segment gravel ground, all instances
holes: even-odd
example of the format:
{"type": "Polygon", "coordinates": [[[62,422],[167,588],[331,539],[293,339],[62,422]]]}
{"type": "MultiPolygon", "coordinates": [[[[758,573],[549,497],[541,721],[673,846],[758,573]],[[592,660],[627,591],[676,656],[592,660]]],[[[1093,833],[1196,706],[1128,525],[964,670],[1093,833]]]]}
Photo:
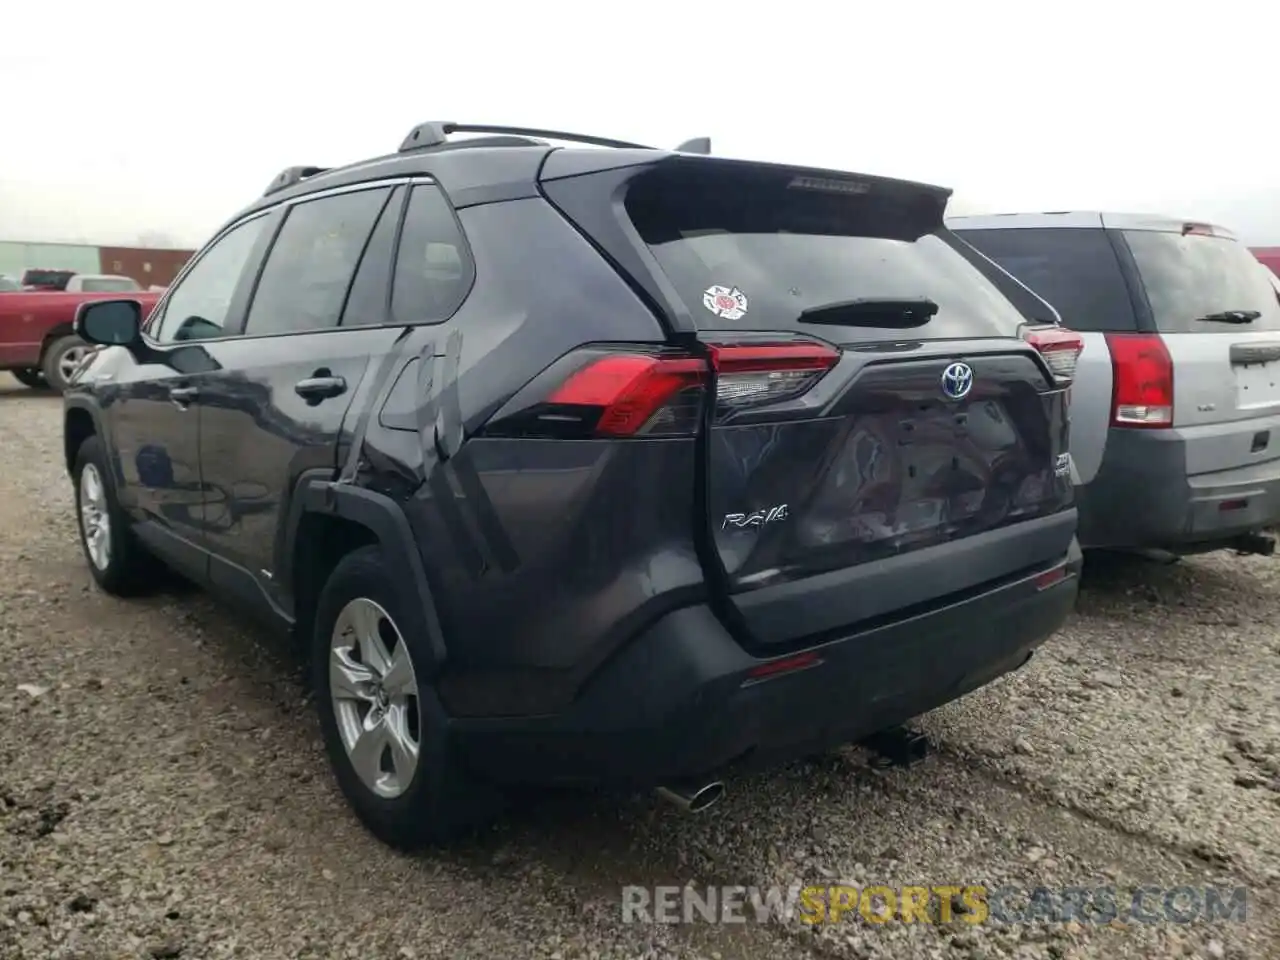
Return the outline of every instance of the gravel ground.
{"type": "Polygon", "coordinates": [[[1280,631],[1280,564],[1219,554],[1170,566],[1114,561],[1091,569],[1077,616],[1028,668],[924,719],[937,748],[928,761],[906,770],[879,771],[855,750],[736,783],[712,814],[689,819],[647,797],[549,796],[458,849],[411,858],[391,853],[360,830],[331,782],[298,670],[279,645],[190,588],[126,604],[93,588],[76,541],[70,487],[60,464],[60,403],[0,379],[0,736],[0,959],[129,958],[521,958],[690,957],[783,960],[794,957],[996,958],[1280,957],[1280,631]],[[840,883],[1115,886],[1246,885],[1247,922],[874,925],[855,918],[813,928],[797,922],[729,925],[621,923],[622,886],[685,884],[840,883]]]}

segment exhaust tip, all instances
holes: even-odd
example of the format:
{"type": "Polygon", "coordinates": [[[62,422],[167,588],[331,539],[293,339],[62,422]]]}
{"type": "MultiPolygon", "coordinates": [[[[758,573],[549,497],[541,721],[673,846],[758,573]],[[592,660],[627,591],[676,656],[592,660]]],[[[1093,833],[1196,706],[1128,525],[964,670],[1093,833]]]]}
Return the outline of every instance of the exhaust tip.
{"type": "Polygon", "coordinates": [[[696,792],[690,799],[689,812],[697,813],[707,809],[719,801],[724,794],[724,786],[719,780],[706,785],[696,792]]]}
{"type": "Polygon", "coordinates": [[[696,814],[708,809],[721,799],[725,790],[723,783],[719,781],[713,781],[702,785],[674,785],[658,787],[656,791],[658,795],[679,807],[687,813],[696,814]]]}

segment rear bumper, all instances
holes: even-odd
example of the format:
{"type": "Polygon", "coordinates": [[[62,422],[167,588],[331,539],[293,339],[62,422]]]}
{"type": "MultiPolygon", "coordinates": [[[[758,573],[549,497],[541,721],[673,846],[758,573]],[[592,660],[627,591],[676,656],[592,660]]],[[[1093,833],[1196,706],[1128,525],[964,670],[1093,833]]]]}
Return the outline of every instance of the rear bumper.
{"type": "Polygon", "coordinates": [[[810,648],[820,659],[817,664],[762,680],[750,680],[751,669],[767,662],[753,658],[733,640],[707,606],[694,606],[669,614],[636,639],[598,673],[568,711],[554,717],[452,721],[459,756],[479,775],[500,781],[524,783],[608,782],[643,787],[684,778],[711,776],[731,768],[765,766],[859,739],[938,707],[1026,663],[1033,651],[1060,627],[1073,608],[1078,588],[1080,553],[1073,543],[1064,579],[1043,587],[1032,573],[940,608],[810,648]]]}
{"type": "Polygon", "coordinates": [[[1260,461],[1228,470],[1188,474],[1187,438],[1178,430],[1136,430],[1114,429],[1109,432],[1104,460],[1092,482],[1076,490],[1080,543],[1087,547],[1161,548],[1186,552],[1228,545],[1234,538],[1280,522],[1280,459],[1272,448],[1259,453],[1260,461]]]}

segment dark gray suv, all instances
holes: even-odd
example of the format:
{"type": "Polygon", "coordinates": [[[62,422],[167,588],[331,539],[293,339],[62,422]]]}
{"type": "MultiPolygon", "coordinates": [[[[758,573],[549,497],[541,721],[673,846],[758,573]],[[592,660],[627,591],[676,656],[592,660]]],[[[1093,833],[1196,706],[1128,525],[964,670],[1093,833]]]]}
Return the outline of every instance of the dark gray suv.
{"type": "Polygon", "coordinates": [[[339,169],[289,168],[196,255],[145,323],[132,300],[84,306],[76,329],[100,349],[66,394],[65,440],[86,556],[98,584],[119,594],[150,585],[156,559],[295,633],[310,654],[326,743],[342,788],[368,827],[393,845],[437,841],[492,813],[510,784],[595,783],[658,788],[693,809],[717,797],[723,771],[780,760],[880,733],[1023,664],[1070,612],[1077,592],[1076,518],[1068,472],[1066,391],[1080,340],[1058,328],[1033,325],[975,268],[942,223],[948,190],[872,176],[714,158],[698,142],[674,151],[552,132],[423,123],[394,154],[339,169]]]}

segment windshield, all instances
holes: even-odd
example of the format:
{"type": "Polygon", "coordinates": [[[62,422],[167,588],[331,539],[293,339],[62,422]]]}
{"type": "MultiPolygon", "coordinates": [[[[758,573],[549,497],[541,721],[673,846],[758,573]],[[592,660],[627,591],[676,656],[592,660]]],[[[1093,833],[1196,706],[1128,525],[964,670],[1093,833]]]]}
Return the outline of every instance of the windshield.
{"type": "Polygon", "coordinates": [[[842,342],[885,341],[1015,336],[1025,317],[944,239],[939,216],[933,227],[919,211],[919,198],[815,196],[746,178],[729,185],[686,175],[654,177],[629,190],[625,205],[630,219],[700,329],[803,331],[842,342]],[[873,317],[855,324],[799,323],[799,316],[806,310],[862,299],[901,301],[932,300],[939,311],[923,326],[907,328],[872,325],[873,317]]]}
{"type": "Polygon", "coordinates": [[[1163,333],[1235,333],[1280,330],[1280,303],[1265,270],[1245,247],[1231,239],[1200,234],[1185,235],[1151,231],[1126,231],[1124,235],[1138,267],[1157,328],[1163,333]],[[1261,315],[1250,323],[1238,324],[1203,321],[1199,318],[1229,311],[1256,311],[1261,315]]]}
{"type": "Polygon", "coordinates": [[[141,288],[132,279],[121,277],[103,277],[101,278],[85,278],[82,282],[82,291],[87,292],[112,292],[135,291],[141,288]]]}
{"type": "Polygon", "coordinates": [[[0,292],[12,292],[21,290],[21,285],[15,280],[6,276],[0,276],[0,292]]]}

